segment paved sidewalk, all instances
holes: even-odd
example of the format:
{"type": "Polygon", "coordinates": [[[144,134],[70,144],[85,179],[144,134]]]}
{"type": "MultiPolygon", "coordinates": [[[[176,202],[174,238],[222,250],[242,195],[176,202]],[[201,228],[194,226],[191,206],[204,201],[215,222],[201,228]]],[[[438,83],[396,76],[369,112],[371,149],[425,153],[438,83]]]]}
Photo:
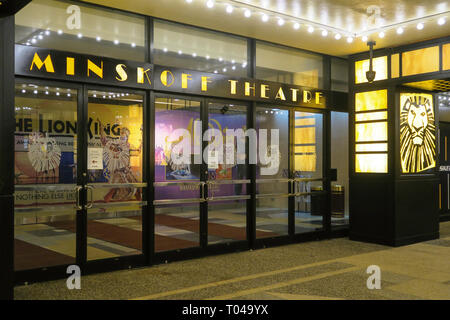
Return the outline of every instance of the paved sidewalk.
{"type": "Polygon", "coordinates": [[[260,250],[228,254],[137,269],[106,273],[82,277],[82,290],[67,290],[65,279],[61,280],[15,287],[15,299],[249,299],[254,300],[295,299],[450,299],[450,222],[440,223],[441,239],[397,248],[351,241],[345,238],[304,243],[260,250]],[[368,290],[366,284],[368,276],[366,270],[369,265],[378,265],[381,269],[381,290],[368,290]]]}

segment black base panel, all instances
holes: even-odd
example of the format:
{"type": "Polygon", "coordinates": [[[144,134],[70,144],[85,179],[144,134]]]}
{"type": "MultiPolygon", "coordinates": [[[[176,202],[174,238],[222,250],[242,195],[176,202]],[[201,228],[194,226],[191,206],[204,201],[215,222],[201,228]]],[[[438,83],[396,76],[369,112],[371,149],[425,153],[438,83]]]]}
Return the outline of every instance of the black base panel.
{"type": "Polygon", "coordinates": [[[349,234],[349,239],[353,241],[365,242],[372,243],[389,246],[396,247],[408,245],[420,242],[432,240],[439,239],[439,232],[435,233],[425,234],[406,238],[391,239],[371,238],[370,237],[353,234],[349,234]]]}

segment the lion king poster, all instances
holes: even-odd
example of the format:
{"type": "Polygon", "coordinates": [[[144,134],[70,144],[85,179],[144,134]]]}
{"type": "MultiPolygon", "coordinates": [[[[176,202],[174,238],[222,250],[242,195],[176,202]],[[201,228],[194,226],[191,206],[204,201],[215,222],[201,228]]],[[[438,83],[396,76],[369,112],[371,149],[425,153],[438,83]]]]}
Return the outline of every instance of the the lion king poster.
{"type": "Polygon", "coordinates": [[[433,102],[433,98],[431,94],[401,93],[400,98],[400,150],[402,173],[418,173],[436,167],[436,133],[434,109],[433,102]]]}

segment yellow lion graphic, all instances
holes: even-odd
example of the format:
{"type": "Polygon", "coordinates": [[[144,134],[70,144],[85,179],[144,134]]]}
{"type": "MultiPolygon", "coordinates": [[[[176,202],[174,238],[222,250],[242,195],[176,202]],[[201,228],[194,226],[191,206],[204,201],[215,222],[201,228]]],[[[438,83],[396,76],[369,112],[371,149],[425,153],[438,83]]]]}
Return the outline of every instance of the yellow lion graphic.
{"type": "Polygon", "coordinates": [[[403,173],[418,173],[435,167],[436,163],[435,159],[436,155],[436,142],[435,133],[436,131],[432,96],[428,94],[421,94],[401,93],[400,114],[400,150],[402,170],[403,173]]]}

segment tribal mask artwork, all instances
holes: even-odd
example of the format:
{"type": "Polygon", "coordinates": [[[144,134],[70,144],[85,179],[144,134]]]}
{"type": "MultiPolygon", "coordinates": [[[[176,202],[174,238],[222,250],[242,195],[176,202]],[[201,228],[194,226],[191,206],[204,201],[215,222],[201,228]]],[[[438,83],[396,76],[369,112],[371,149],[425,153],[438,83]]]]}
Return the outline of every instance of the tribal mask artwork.
{"type": "Polygon", "coordinates": [[[424,94],[402,93],[400,99],[400,146],[402,173],[418,173],[436,167],[436,130],[432,95],[428,94],[424,94]]]}

